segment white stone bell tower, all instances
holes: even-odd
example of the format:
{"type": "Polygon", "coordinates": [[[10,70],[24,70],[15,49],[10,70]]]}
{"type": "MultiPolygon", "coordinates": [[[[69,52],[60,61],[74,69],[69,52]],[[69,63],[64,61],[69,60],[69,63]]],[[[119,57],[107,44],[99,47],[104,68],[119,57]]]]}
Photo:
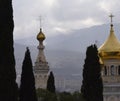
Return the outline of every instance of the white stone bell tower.
{"type": "Polygon", "coordinates": [[[37,46],[39,53],[38,51],[38,55],[35,63],[34,69],[35,81],[36,88],[41,88],[46,89],[46,87],[48,76],[49,69],[48,62],[47,62],[44,54],[44,50],[45,46],[44,47],[43,42],[45,39],[46,38],[43,32],[42,33],[42,29],[40,27],[40,31],[37,36],[37,39],[39,42],[38,48],[37,46]]]}

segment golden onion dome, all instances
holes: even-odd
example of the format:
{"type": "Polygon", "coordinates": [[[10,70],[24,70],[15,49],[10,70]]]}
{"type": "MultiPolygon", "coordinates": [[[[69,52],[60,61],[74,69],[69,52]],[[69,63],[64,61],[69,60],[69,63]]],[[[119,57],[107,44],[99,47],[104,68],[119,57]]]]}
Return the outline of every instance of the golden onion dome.
{"type": "MultiPolygon", "coordinates": [[[[120,52],[120,43],[116,36],[115,36],[113,28],[113,24],[111,24],[111,26],[110,33],[108,38],[103,44],[103,46],[102,44],[98,50],[100,57],[105,57],[108,56],[106,57],[110,56],[114,57],[118,55],[120,52]]],[[[119,57],[120,59],[120,56],[119,57]]]]}
{"type": "Polygon", "coordinates": [[[40,32],[38,33],[37,38],[38,41],[42,41],[45,40],[46,36],[45,38],[44,32],[43,34],[41,27],[40,29],[40,32]]]}

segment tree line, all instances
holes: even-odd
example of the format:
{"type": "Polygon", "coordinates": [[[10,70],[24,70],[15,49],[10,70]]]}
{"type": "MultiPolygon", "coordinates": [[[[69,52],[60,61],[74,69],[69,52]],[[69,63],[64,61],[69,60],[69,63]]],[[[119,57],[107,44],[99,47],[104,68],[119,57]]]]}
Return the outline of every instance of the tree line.
{"type": "Polygon", "coordinates": [[[72,95],[70,93],[66,92],[61,93],[57,93],[55,89],[54,78],[54,76],[52,72],[50,73],[47,84],[47,91],[45,91],[43,90],[40,94],[41,90],[37,90],[36,92],[35,86],[34,73],[33,75],[32,63],[31,59],[30,52],[29,48],[26,49],[25,56],[23,62],[22,68],[21,81],[20,88],[18,88],[16,81],[15,61],[14,53],[14,49],[13,44],[14,44],[13,35],[14,26],[13,15],[12,0],[0,0],[0,82],[0,101],[38,101],[38,98],[44,99],[43,101],[53,101],[52,98],[54,98],[54,101],[65,101],[65,99],[71,99],[68,101],[75,101],[75,100],[70,100],[76,98],[77,101],[77,98],[82,98],[78,100],[81,101],[83,101],[83,99],[86,101],[103,101],[103,87],[101,75],[101,68],[100,66],[98,53],[96,45],[92,45],[88,47],[86,53],[86,57],[84,66],[83,71],[83,82],[81,88],[81,93],[76,93],[72,95]],[[39,94],[43,95],[42,94],[42,93],[46,95],[44,97],[38,97],[39,94]],[[47,95],[51,95],[47,98],[49,99],[45,99],[47,96],[47,95]],[[72,97],[75,96],[77,97],[72,97]]]}

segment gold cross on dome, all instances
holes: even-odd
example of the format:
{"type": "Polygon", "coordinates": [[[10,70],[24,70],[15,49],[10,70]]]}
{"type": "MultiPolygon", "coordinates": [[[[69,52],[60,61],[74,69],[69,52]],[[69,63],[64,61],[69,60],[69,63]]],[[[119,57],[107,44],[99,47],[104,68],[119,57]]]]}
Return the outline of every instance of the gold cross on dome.
{"type": "Polygon", "coordinates": [[[109,16],[111,20],[111,24],[112,24],[114,15],[110,14],[109,16]]]}

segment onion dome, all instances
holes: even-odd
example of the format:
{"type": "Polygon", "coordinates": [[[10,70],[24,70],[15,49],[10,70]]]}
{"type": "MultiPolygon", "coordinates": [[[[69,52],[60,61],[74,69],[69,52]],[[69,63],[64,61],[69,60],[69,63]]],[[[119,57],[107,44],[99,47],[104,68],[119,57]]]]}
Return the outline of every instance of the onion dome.
{"type": "Polygon", "coordinates": [[[120,43],[118,39],[117,38],[114,33],[113,24],[111,24],[111,26],[110,33],[108,38],[103,44],[103,46],[102,44],[98,50],[99,54],[101,58],[120,58],[120,43]]]}
{"type": "Polygon", "coordinates": [[[41,27],[40,29],[40,32],[38,33],[37,38],[38,41],[42,41],[45,40],[46,36],[45,38],[44,32],[43,34],[41,27]]]}

